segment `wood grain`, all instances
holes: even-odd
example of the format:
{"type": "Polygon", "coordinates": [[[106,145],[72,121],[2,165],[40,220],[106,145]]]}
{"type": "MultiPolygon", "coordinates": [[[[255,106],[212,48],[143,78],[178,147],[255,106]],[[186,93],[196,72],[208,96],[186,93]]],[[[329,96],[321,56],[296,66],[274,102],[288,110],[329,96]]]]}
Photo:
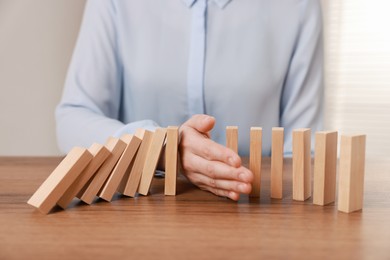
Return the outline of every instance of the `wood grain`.
{"type": "Polygon", "coordinates": [[[311,130],[306,128],[301,129],[297,129],[293,130],[293,192],[293,196],[294,200],[301,201],[307,200],[311,195],[311,130]]]}
{"type": "Polygon", "coordinates": [[[339,177],[339,187],[338,191],[339,195],[338,200],[338,209],[343,212],[349,213],[354,211],[361,210],[363,206],[364,186],[365,164],[365,157],[366,135],[341,135],[340,154],[339,177]]]}
{"type": "Polygon", "coordinates": [[[41,185],[28,201],[28,205],[29,204],[37,208],[41,212],[45,214],[49,213],[56,204],[57,202],[66,191],[73,183],[92,159],[93,157],[87,149],[79,147],[74,147],[61,162],[45,181],[41,185]]]}
{"type": "Polygon", "coordinates": [[[144,130],[144,133],[142,141],[135,159],[125,188],[123,194],[124,195],[132,197],[135,197],[136,193],[138,189],[142,174],[142,171],[145,164],[147,153],[148,153],[152,138],[153,138],[154,132],[144,130]]]}
{"type": "Polygon", "coordinates": [[[104,146],[95,142],[88,150],[94,157],[91,161],[79,176],[61,197],[57,204],[64,209],[67,208],[70,203],[82,189],[93,177],[99,168],[104,162],[112,153],[104,146]]]}
{"type": "Polygon", "coordinates": [[[110,137],[105,145],[107,149],[112,153],[105,161],[94,176],[91,182],[87,183],[87,186],[83,189],[83,193],[80,199],[87,204],[91,204],[103,186],[119,159],[126,147],[126,143],[119,139],[118,138],[110,137]]]}
{"type": "Polygon", "coordinates": [[[127,134],[120,138],[127,144],[127,145],[116,165],[103,187],[100,192],[98,196],[103,199],[107,201],[111,201],[119,186],[129,166],[133,160],[139,147],[141,140],[135,136],[127,134]]]}
{"type": "Polygon", "coordinates": [[[167,137],[165,153],[165,177],[164,194],[172,196],[176,195],[176,185],[178,170],[178,148],[179,134],[177,126],[169,126],[167,129],[167,137]]]}
{"type": "Polygon", "coordinates": [[[227,126],[226,129],[226,146],[235,152],[238,153],[238,127],[236,126],[227,126]]]}
{"type": "Polygon", "coordinates": [[[166,128],[157,128],[154,134],[146,157],[138,190],[138,194],[146,195],[148,194],[153,177],[156,170],[157,166],[166,136],[166,128]]]}
{"type": "Polygon", "coordinates": [[[315,136],[315,149],[314,172],[313,195],[313,204],[320,205],[326,205],[335,201],[336,191],[336,179],[337,157],[337,141],[338,133],[335,131],[325,131],[321,132],[317,132],[315,136]]]}
{"type": "MultiPolygon", "coordinates": [[[[135,158],[133,158],[133,159],[129,165],[126,170],[118,187],[117,191],[122,194],[123,194],[127,185],[131,170],[132,170],[134,164],[135,158]]],[[[142,128],[138,128],[134,134],[141,142],[141,144],[146,130],[142,128]]],[[[139,147],[138,148],[139,150],[139,147]]],[[[138,150],[137,151],[138,153],[138,150]]]]}
{"type": "Polygon", "coordinates": [[[390,225],[387,224],[390,218],[390,159],[368,158],[365,177],[364,206],[363,211],[347,214],[337,211],[337,204],[320,207],[312,205],[311,199],[304,202],[292,201],[291,159],[286,158],[284,162],[285,174],[283,181],[284,187],[282,200],[269,199],[270,183],[270,158],[262,157],[262,194],[260,199],[250,199],[243,195],[238,202],[218,197],[195,187],[180,175],[177,180],[177,196],[164,196],[164,180],[155,178],[151,190],[151,196],[135,198],[128,198],[117,195],[112,203],[96,203],[92,205],[85,205],[74,200],[67,210],[57,209],[48,215],[43,215],[25,203],[60,162],[63,158],[43,157],[30,158],[22,157],[0,157],[0,259],[56,259],[60,260],[77,259],[238,259],[330,259],[389,259],[390,225]]]}
{"type": "Polygon", "coordinates": [[[250,132],[250,151],[249,164],[249,168],[254,175],[254,178],[252,184],[252,189],[250,195],[252,197],[259,197],[260,195],[261,179],[261,173],[262,151],[262,128],[260,127],[251,127],[250,132]]]}
{"type": "Polygon", "coordinates": [[[276,199],[282,199],[283,195],[283,169],[284,147],[284,128],[274,127],[272,130],[272,146],[271,153],[272,151],[271,158],[271,184],[270,197],[276,199]]]}

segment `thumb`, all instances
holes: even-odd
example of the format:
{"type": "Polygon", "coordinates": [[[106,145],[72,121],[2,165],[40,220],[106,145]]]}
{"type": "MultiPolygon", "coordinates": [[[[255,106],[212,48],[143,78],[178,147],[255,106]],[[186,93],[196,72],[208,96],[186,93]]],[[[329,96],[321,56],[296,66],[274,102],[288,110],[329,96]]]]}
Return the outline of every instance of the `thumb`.
{"type": "Polygon", "coordinates": [[[196,130],[201,133],[208,134],[208,132],[212,130],[215,124],[215,118],[211,116],[203,114],[198,114],[193,116],[183,124],[185,125],[195,129],[196,130]]]}

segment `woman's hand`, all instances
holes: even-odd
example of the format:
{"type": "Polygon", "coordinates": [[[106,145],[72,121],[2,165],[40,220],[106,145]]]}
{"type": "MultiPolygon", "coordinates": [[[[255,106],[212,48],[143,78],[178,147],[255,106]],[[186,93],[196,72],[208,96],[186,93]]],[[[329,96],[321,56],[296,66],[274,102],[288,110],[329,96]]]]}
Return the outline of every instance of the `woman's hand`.
{"type": "Polygon", "coordinates": [[[253,179],[253,173],[241,165],[241,158],[233,151],[215,142],[210,139],[209,131],[214,127],[215,121],[213,117],[206,115],[195,115],[180,127],[179,131],[180,137],[179,150],[179,154],[184,174],[189,180],[200,188],[211,192],[219,196],[227,197],[233,200],[239,200],[239,193],[249,194],[251,190],[251,183],[253,179]]]}

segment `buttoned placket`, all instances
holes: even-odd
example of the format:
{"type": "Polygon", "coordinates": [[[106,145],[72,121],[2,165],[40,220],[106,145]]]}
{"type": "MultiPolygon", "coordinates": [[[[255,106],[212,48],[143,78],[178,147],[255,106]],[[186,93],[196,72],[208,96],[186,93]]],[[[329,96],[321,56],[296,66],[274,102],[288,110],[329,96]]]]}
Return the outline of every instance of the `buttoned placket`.
{"type": "MultiPolygon", "coordinates": [[[[189,116],[196,114],[202,114],[206,113],[204,91],[205,64],[206,52],[207,14],[208,0],[183,0],[190,8],[192,6],[191,30],[190,39],[189,58],[188,63],[187,80],[188,112],[189,116]]],[[[217,5],[222,9],[231,1],[229,0],[214,0],[217,5]]]]}

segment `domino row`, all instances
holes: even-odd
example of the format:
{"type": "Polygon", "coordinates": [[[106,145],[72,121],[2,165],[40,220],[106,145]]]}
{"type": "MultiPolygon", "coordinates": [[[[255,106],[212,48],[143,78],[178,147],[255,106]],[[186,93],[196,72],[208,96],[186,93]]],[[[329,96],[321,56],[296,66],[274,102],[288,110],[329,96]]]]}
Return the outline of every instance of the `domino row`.
{"type": "MultiPolygon", "coordinates": [[[[42,213],[47,214],[57,205],[65,210],[75,196],[87,204],[92,203],[97,196],[110,202],[116,192],[131,197],[135,197],[137,192],[147,196],[165,140],[166,141],[165,158],[165,195],[176,195],[176,188],[178,141],[178,127],[167,128],[158,128],[154,133],[140,128],[134,135],[126,134],[119,139],[110,137],[104,146],[96,143],[88,149],[77,147],[73,148],[29,200],[29,204],[39,209],[42,213]]],[[[365,136],[360,134],[355,136],[342,136],[339,169],[339,191],[338,210],[345,212],[352,212],[362,208],[363,198],[365,150],[365,136]]],[[[313,203],[319,205],[326,205],[335,201],[336,183],[337,148],[337,132],[316,132],[314,167],[314,182],[313,203]]],[[[293,134],[293,179],[293,200],[303,201],[311,197],[311,129],[294,129],[293,134]]],[[[284,132],[284,128],[272,128],[271,184],[270,197],[282,199],[284,132]]],[[[255,197],[260,197],[262,148],[262,127],[252,127],[250,131],[250,147],[249,168],[255,175],[250,196],[255,197]]],[[[229,125],[226,129],[226,146],[234,151],[238,151],[238,127],[229,125]]]]}
{"type": "MultiPolygon", "coordinates": [[[[360,210],[363,206],[363,197],[365,162],[365,149],[366,135],[342,135],[340,145],[339,173],[338,190],[338,210],[344,212],[348,213],[360,210]]],[[[322,131],[315,134],[314,174],[313,203],[314,204],[323,206],[335,202],[336,198],[337,144],[338,135],[337,131],[322,131]]],[[[311,130],[307,128],[293,130],[292,159],[292,182],[293,200],[300,201],[304,201],[311,197],[312,191],[311,168],[311,130]]],[[[276,199],[282,199],[283,188],[284,128],[272,128],[271,180],[270,197],[276,199]]],[[[250,130],[250,146],[249,169],[254,173],[254,180],[252,184],[252,188],[251,197],[260,197],[261,175],[262,133],[262,127],[252,127],[250,130]]],[[[238,144],[238,126],[228,126],[226,129],[226,146],[237,152],[238,144]]]]}
{"type": "Polygon", "coordinates": [[[107,201],[111,201],[117,192],[130,197],[135,197],[137,192],[143,195],[147,195],[166,139],[165,158],[165,195],[176,195],[177,156],[178,146],[178,127],[173,126],[166,128],[159,128],[154,132],[142,129],[138,129],[134,135],[126,134],[119,139],[110,136],[105,145],[95,143],[88,149],[77,147],[73,148],[50,175],[27,202],[46,215],[57,205],[65,210],[68,206],[75,197],[88,204],[92,203],[97,196],[107,201]]]}

